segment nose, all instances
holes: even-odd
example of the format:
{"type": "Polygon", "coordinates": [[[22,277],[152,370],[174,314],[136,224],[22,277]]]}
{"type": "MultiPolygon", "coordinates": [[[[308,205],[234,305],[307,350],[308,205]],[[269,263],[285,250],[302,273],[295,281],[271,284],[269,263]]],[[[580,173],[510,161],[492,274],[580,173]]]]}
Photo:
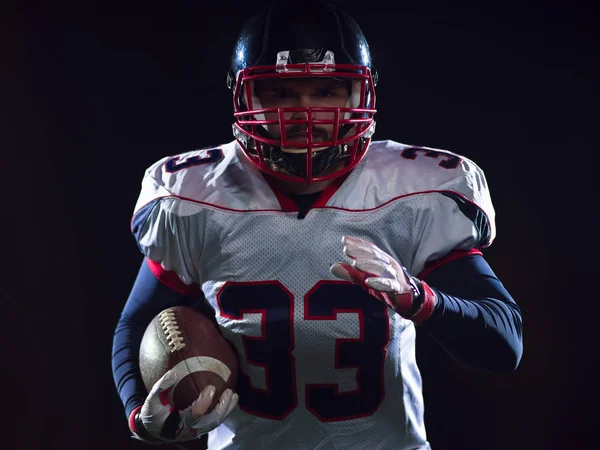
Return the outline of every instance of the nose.
{"type": "Polygon", "coordinates": [[[300,107],[308,107],[312,106],[311,98],[310,95],[306,94],[304,95],[300,95],[298,100],[299,106],[300,107]]]}
{"type": "Polygon", "coordinates": [[[294,119],[298,119],[307,120],[308,116],[307,111],[294,111],[292,114],[291,118],[294,119]]]}
{"type": "MultiPolygon", "coordinates": [[[[301,108],[307,108],[311,106],[310,96],[306,95],[301,95],[297,97],[294,107],[301,108]]],[[[292,113],[291,119],[296,120],[308,120],[308,115],[306,111],[296,111],[292,113]]]]}

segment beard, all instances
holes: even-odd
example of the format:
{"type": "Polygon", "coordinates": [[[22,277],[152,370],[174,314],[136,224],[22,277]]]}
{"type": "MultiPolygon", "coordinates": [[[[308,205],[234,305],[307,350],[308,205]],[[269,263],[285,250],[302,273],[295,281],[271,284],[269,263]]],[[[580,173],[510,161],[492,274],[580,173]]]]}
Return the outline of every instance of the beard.
{"type": "MultiPolygon", "coordinates": [[[[308,176],[306,168],[308,155],[307,125],[301,124],[295,124],[286,129],[286,140],[299,146],[284,148],[285,147],[269,146],[265,153],[266,158],[270,163],[271,168],[276,171],[300,177],[308,176]]],[[[320,127],[312,126],[312,172],[311,176],[315,177],[321,174],[329,168],[344,161],[349,156],[348,143],[334,146],[321,145],[333,140],[332,132],[320,127]]],[[[352,125],[349,125],[346,130],[340,129],[337,137],[347,134],[352,125]]],[[[280,133],[271,135],[271,138],[280,139],[280,133]]]]}

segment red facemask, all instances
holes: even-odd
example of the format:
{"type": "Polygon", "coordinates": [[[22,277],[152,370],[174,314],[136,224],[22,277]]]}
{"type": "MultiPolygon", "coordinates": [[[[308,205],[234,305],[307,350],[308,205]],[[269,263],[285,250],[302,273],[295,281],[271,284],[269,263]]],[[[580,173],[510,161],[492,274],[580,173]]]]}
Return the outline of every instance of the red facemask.
{"type": "Polygon", "coordinates": [[[364,66],[333,64],[333,53],[328,52],[320,63],[287,64],[286,52],[279,52],[277,65],[252,67],[241,70],[237,75],[233,97],[235,121],[233,127],[235,137],[249,161],[262,171],[284,180],[304,183],[321,181],[335,178],[352,170],[366,154],[375,126],[375,97],[374,82],[370,69],[364,66]],[[300,77],[327,77],[351,81],[352,90],[347,107],[305,107],[263,108],[254,93],[254,82],[258,80],[292,78],[300,77]],[[330,141],[314,140],[313,135],[313,126],[330,125],[333,129],[330,141]],[[281,133],[278,139],[266,130],[276,125],[281,133]],[[298,131],[293,139],[287,139],[286,126],[298,131]],[[275,113],[277,118],[273,120],[266,120],[267,113],[275,113]],[[341,168],[334,170],[325,170],[334,165],[341,168]],[[343,166],[336,163],[343,160],[343,166]]]}

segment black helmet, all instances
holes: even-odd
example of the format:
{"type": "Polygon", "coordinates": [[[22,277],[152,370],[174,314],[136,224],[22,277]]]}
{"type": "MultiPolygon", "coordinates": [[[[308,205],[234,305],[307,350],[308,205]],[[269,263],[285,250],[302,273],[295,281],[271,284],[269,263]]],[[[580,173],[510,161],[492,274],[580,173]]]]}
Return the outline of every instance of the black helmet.
{"type": "Polygon", "coordinates": [[[283,1],[271,5],[248,21],[237,38],[226,82],[233,93],[234,115],[233,133],[248,159],[260,169],[277,177],[291,181],[310,182],[333,178],[349,171],[358,164],[367,151],[374,129],[376,71],[373,66],[368,44],[359,26],[345,11],[325,1],[306,0],[302,1],[283,1]],[[263,108],[255,91],[255,83],[258,79],[324,77],[347,81],[350,90],[347,104],[341,107],[263,108]],[[312,127],[319,124],[333,126],[333,134],[327,142],[312,141],[312,127]],[[306,130],[301,141],[286,140],[285,126],[300,125],[306,130]],[[286,120],[284,113],[300,112],[305,116],[303,120],[286,120]],[[339,170],[322,172],[341,161],[345,163],[339,170]],[[312,119],[319,115],[328,119],[312,119]],[[269,132],[275,128],[279,133],[269,132]]]}

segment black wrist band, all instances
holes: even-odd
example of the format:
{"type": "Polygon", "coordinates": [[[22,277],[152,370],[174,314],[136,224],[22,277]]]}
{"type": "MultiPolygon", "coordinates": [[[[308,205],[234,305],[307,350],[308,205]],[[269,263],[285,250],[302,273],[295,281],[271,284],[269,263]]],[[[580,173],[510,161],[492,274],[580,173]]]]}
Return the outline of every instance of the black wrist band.
{"type": "Polygon", "coordinates": [[[411,306],[404,315],[407,319],[411,317],[418,312],[422,305],[424,300],[424,291],[421,284],[420,280],[416,278],[412,277],[412,280],[417,289],[418,294],[414,298],[411,306]]]}

